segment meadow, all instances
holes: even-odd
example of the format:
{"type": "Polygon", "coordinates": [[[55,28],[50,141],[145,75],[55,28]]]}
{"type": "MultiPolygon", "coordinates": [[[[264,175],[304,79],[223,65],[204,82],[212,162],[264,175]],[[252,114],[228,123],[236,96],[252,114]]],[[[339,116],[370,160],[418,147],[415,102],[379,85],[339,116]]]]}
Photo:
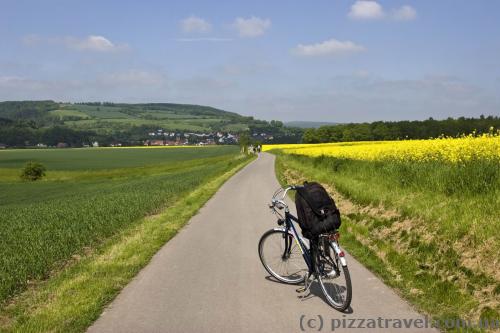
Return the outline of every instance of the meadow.
{"type": "Polygon", "coordinates": [[[0,304],[38,281],[46,279],[76,258],[83,257],[111,237],[137,224],[142,217],[154,215],[178,202],[190,193],[246,161],[240,156],[238,147],[223,146],[202,148],[192,147],[151,149],[143,148],[39,150],[0,150],[0,304]],[[34,182],[22,181],[19,177],[20,170],[26,161],[39,161],[47,167],[47,176],[42,180],[34,182]]]}
{"type": "Polygon", "coordinates": [[[429,140],[414,140],[320,144],[314,145],[270,145],[263,148],[277,154],[277,172],[283,183],[296,183],[305,180],[315,180],[325,184],[337,200],[344,218],[342,242],[348,251],[397,290],[421,310],[437,318],[455,318],[475,320],[498,317],[500,312],[500,221],[498,213],[500,209],[500,136],[493,134],[429,140]]]}
{"type": "Polygon", "coordinates": [[[128,126],[149,126],[160,127],[167,130],[178,131],[210,132],[216,129],[243,131],[248,129],[247,120],[236,114],[223,111],[207,107],[192,105],[161,104],[157,105],[128,105],[124,104],[103,106],[104,105],[68,105],[62,104],[59,111],[50,111],[53,115],[61,117],[67,126],[76,129],[84,129],[104,131],[108,131],[115,127],[124,128],[128,126]]]}

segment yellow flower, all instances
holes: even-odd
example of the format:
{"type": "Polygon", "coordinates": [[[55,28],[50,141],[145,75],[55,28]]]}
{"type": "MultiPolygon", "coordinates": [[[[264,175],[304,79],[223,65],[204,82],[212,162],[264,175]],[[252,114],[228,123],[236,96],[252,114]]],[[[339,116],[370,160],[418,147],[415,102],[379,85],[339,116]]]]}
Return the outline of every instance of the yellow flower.
{"type": "Polygon", "coordinates": [[[273,149],[279,149],[288,154],[294,154],[310,156],[331,156],[341,158],[376,161],[377,160],[422,161],[440,161],[445,162],[458,163],[476,160],[491,160],[500,162],[500,137],[499,132],[495,133],[491,130],[490,133],[477,136],[473,134],[457,138],[445,137],[440,137],[435,139],[421,140],[381,141],[335,143],[319,144],[297,144],[263,145],[263,151],[267,151],[273,149]]]}

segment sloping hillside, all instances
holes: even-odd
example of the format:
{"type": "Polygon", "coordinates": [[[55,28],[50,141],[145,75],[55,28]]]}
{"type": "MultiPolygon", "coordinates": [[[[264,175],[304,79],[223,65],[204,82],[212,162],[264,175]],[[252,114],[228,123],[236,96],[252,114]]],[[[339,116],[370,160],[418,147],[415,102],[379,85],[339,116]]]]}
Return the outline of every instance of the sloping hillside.
{"type": "Polygon", "coordinates": [[[269,143],[290,142],[298,142],[302,135],[302,130],[285,127],[278,121],[268,122],[207,106],[185,104],[163,103],[130,104],[120,103],[57,103],[53,101],[10,101],[0,103],[0,125],[2,129],[0,136],[0,142],[12,146],[27,146],[40,143],[68,142],[72,145],[78,146],[77,142],[90,142],[94,140],[107,143],[118,142],[130,144],[137,144],[148,139],[148,133],[159,130],[166,132],[175,133],[187,138],[184,134],[194,133],[207,135],[219,132],[237,134],[247,132],[256,141],[269,143]]]}
{"type": "Polygon", "coordinates": [[[42,121],[43,125],[50,123],[67,126],[75,129],[100,130],[106,132],[113,129],[122,130],[130,126],[149,125],[155,127],[161,127],[166,130],[202,132],[207,131],[243,131],[249,129],[249,125],[253,120],[252,118],[206,106],[182,104],[162,103],[134,104],[95,103],[75,104],[61,104],[50,101],[24,101],[22,102],[6,102],[0,103],[0,117],[12,120],[25,120],[42,121]]]}

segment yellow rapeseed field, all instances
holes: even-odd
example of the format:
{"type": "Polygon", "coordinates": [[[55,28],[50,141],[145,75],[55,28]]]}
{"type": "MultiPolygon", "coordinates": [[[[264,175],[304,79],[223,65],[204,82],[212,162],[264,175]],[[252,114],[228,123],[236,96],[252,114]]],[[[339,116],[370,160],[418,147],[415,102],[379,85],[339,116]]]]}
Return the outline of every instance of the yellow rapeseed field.
{"type": "Polygon", "coordinates": [[[338,143],[316,144],[301,144],[263,145],[263,151],[267,151],[273,149],[281,149],[284,153],[310,156],[314,157],[323,155],[350,159],[375,161],[376,160],[423,161],[437,161],[457,163],[478,160],[487,160],[500,162],[500,132],[480,135],[473,134],[456,138],[450,138],[450,137],[422,140],[380,141],[338,143]]]}

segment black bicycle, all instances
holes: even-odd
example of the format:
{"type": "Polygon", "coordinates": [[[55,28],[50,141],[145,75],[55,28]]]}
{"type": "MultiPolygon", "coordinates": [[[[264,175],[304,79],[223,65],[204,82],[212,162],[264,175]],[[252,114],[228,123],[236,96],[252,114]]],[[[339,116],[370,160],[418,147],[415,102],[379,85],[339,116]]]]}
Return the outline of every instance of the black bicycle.
{"type": "Polygon", "coordinates": [[[284,199],[289,190],[295,190],[302,186],[290,186],[276,190],[269,206],[278,217],[278,227],[265,232],[259,242],[258,248],[260,260],[268,273],[279,281],[290,284],[296,284],[305,283],[302,288],[297,289],[297,293],[309,290],[312,282],[311,277],[318,282],[327,301],[332,307],[340,311],[346,310],[350,305],[352,297],[352,288],[350,276],[345,256],[338,243],[339,237],[339,231],[320,235],[318,243],[312,250],[306,244],[306,240],[299,235],[292,221],[298,222],[297,218],[290,213],[289,208],[284,199]],[[284,210],[284,215],[278,211],[284,210]]]}

